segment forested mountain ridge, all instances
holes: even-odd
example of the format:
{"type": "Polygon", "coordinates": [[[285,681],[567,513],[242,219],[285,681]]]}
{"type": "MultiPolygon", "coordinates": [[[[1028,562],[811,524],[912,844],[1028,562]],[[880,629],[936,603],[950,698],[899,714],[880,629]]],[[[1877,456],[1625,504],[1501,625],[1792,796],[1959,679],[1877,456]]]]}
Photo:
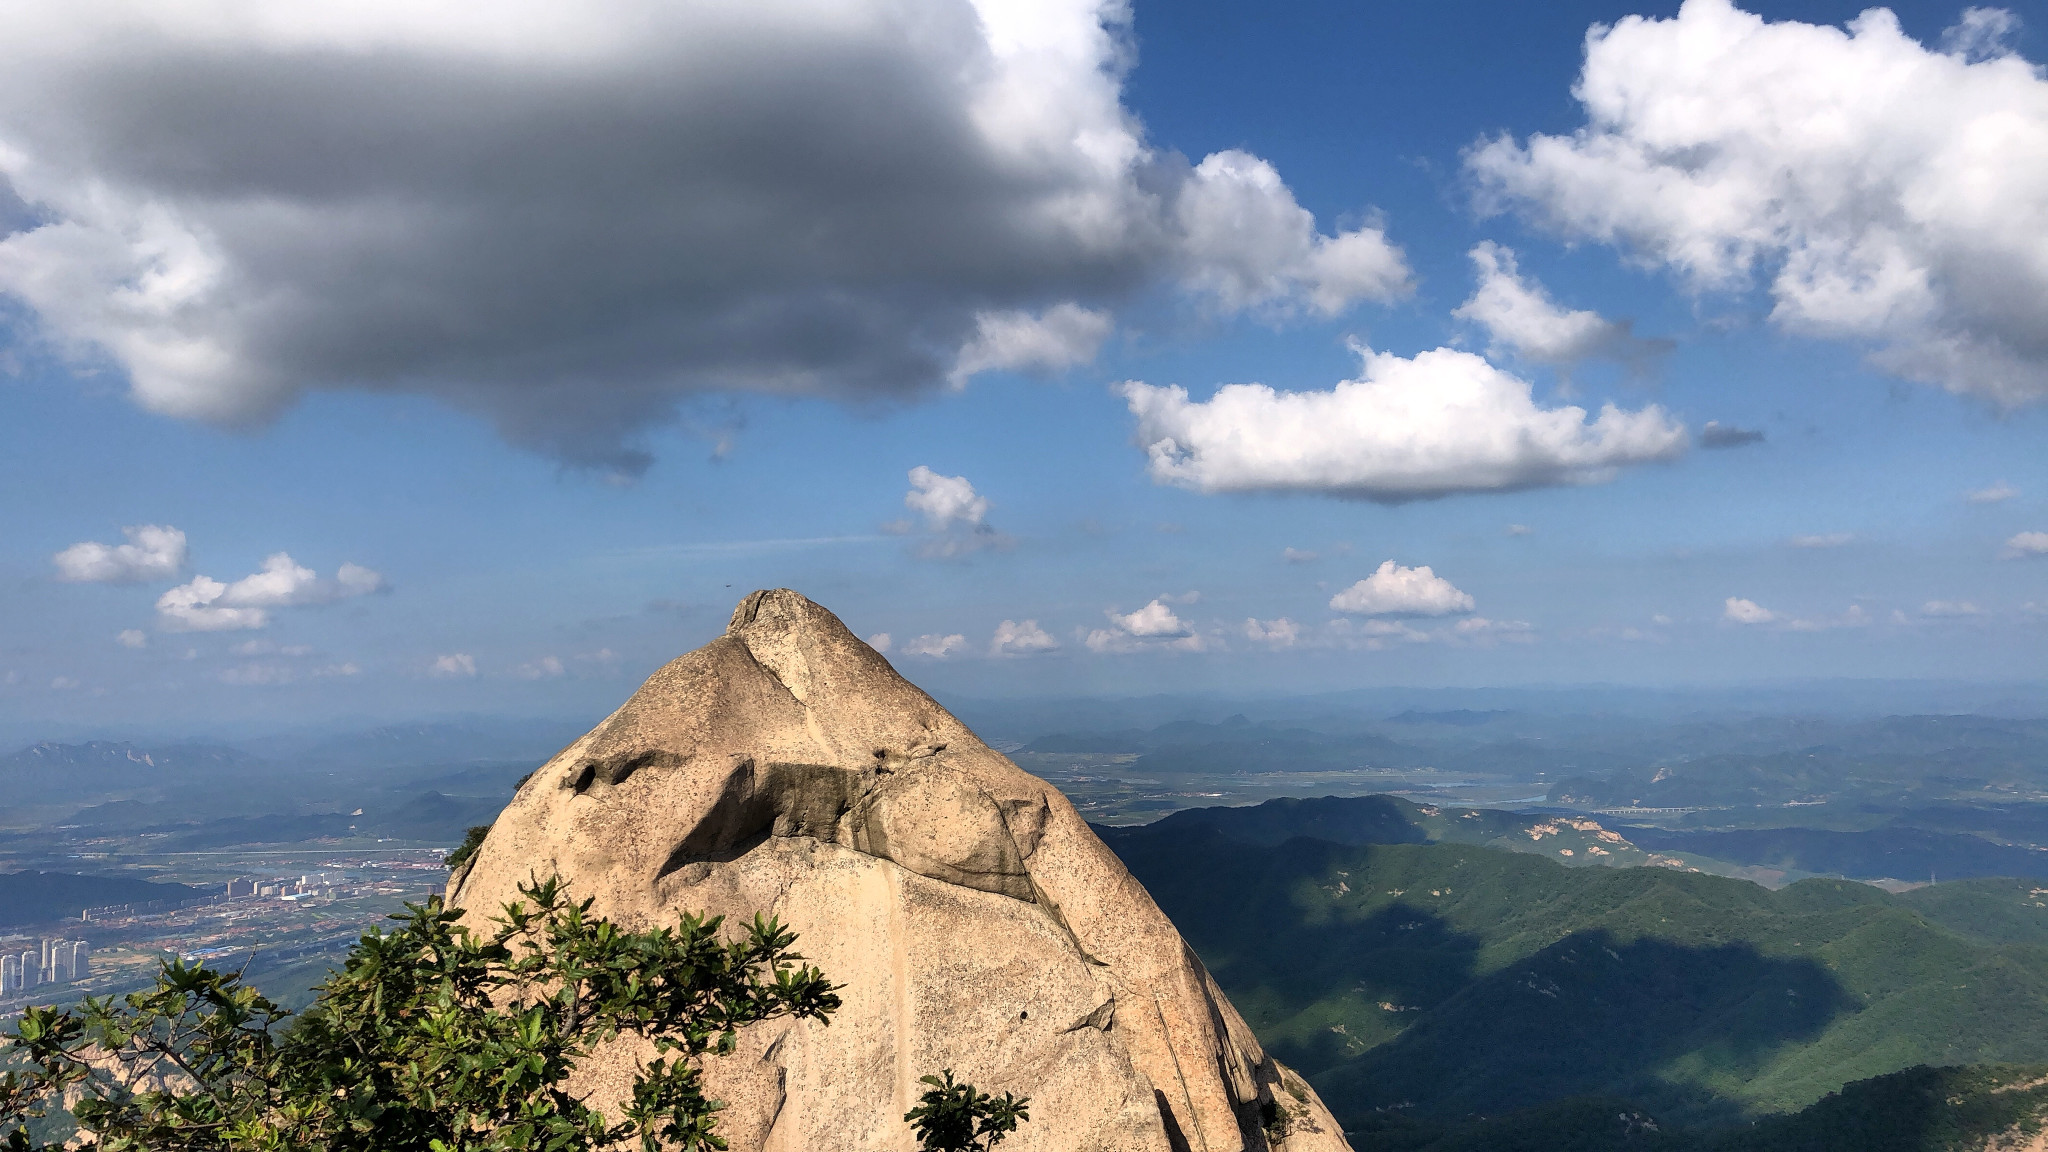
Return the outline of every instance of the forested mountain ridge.
{"type": "Polygon", "coordinates": [[[1805,1107],[1847,1083],[1915,1065],[2048,1061],[2048,898],[2028,884],[1986,879],[1892,896],[1864,884],[1816,879],[1774,893],[1750,883],[1660,868],[1570,869],[1530,855],[1452,844],[1344,845],[1300,838],[1261,848],[1188,815],[1141,828],[1110,830],[1105,837],[1170,915],[1274,1052],[1309,1076],[1348,1127],[1389,1110],[1446,1122],[1599,1094],[1685,1126],[1724,1124],[1805,1107]]]}

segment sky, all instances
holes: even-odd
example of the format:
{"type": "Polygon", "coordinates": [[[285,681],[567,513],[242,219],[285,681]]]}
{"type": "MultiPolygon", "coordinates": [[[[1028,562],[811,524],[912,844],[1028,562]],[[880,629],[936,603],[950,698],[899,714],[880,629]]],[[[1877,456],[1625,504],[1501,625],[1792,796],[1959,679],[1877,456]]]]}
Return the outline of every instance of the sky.
{"type": "Polygon", "coordinates": [[[715,636],[747,590],[786,585],[826,605],[929,689],[977,697],[1302,692],[1380,685],[1716,685],[1852,678],[2030,682],[2048,677],[2048,13],[1939,4],[1639,3],[1367,5],[954,0],[591,5],[90,0],[0,8],[0,719],[17,732],[193,731],[451,714],[601,715],[661,663],[715,636]]]}

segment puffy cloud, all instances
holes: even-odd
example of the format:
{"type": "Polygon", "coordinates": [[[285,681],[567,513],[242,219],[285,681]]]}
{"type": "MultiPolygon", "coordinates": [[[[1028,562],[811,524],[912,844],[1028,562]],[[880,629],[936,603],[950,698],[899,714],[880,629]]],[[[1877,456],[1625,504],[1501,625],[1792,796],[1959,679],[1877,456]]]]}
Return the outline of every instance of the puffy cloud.
{"type": "Polygon", "coordinates": [[[963,634],[922,634],[904,643],[903,650],[906,655],[941,659],[966,649],[969,644],[963,634]]]}
{"type": "Polygon", "coordinates": [[[1013,621],[1007,619],[999,623],[994,632],[989,649],[991,656],[1025,655],[1058,649],[1058,641],[1039,626],[1035,620],[1013,621]]]}
{"type": "Polygon", "coordinates": [[[1127,614],[1110,614],[1111,621],[1121,630],[1131,635],[1146,638],[1179,637],[1190,635],[1191,631],[1164,602],[1163,598],[1151,601],[1146,606],[1127,614]]]}
{"type": "Polygon", "coordinates": [[[1638,371],[1648,369],[1656,358],[1673,350],[1670,340],[1636,340],[1630,320],[1611,321],[1590,310],[1568,310],[1557,304],[1539,283],[1521,276],[1514,251],[1488,240],[1474,247],[1469,254],[1477,269],[1480,281],[1473,294],[1452,314],[1487,329],[1494,352],[1510,352],[1529,361],[1567,367],[1596,356],[1618,361],[1638,371]]]}
{"type": "Polygon", "coordinates": [[[1264,621],[1248,617],[1244,623],[1244,633],[1247,639],[1254,643],[1278,649],[1294,647],[1303,641],[1300,625],[1288,618],[1282,617],[1264,621]]]}
{"type": "Polygon", "coordinates": [[[1777,614],[1746,598],[1728,597],[1724,603],[1723,619],[1735,623],[1746,625],[1753,625],[1770,623],[1778,619],[1777,614]]]}
{"type": "Polygon", "coordinates": [[[230,586],[202,575],[185,584],[168,590],[155,603],[162,625],[176,631],[225,631],[262,628],[269,623],[269,613],[264,607],[231,607],[219,603],[230,586]]]}
{"type": "Polygon", "coordinates": [[[173,578],[183,569],[187,556],[187,538],[181,530],[169,526],[141,525],[121,529],[129,543],[111,545],[88,541],[74,544],[51,557],[61,580],[78,582],[128,583],[173,578]]]}
{"type": "MultiPolygon", "coordinates": [[[[904,497],[904,506],[921,517],[929,538],[918,544],[918,554],[928,558],[947,558],[961,556],[984,548],[1006,546],[1010,540],[996,532],[986,519],[991,505],[964,476],[944,476],[921,464],[909,471],[911,488],[904,497]]],[[[911,526],[905,523],[884,527],[908,531],[911,526]]]]}
{"type": "Polygon", "coordinates": [[[1975,504],[1985,504],[2000,503],[2018,495],[2018,490],[2005,482],[2000,481],[1986,487],[1966,493],[1968,501],[1975,504]]]}
{"type": "Polygon", "coordinates": [[[1160,597],[1129,613],[1104,612],[1110,623],[1110,628],[1090,630],[1083,639],[1087,648],[1097,653],[1125,653],[1152,647],[1160,647],[1186,651],[1201,651],[1207,647],[1205,639],[1175,614],[1165,601],[1169,597],[1160,597]]]}
{"type": "Polygon", "coordinates": [[[893,645],[893,638],[891,634],[886,632],[882,632],[867,637],[866,641],[877,653],[888,653],[893,645]]]}
{"type": "Polygon", "coordinates": [[[1390,559],[1385,561],[1368,577],[1337,593],[1328,604],[1333,610],[1356,615],[1379,616],[1395,615],[1437,616],[1472,612],[1476,606],[1473,597],[1457,588],[1449,581],[1436,575],[1430,566],[1404,567],[1390,559]]]}
{"type": "Polygon", "coordinates": [[[1723,449],[1739,447],[1762,442],[1766,439],[1765,433],[1758,429],[1747,429],[1710,420],[1701,429],[1699,439],[1701,447],[1711,449],[1723,449]]]}
{"type": "Polygon", "coordinates": [[[137,629],[127,629],[119,632],[116,637],[117,642],[125,647],[133,649],[141,649],[147,647],[148,641],[147,634],[137,629]]]}
{"type": "Polygon", "coordinates": [[[537,660],[521,664],[513,669],[513,674],[521,679],[535,680],[560,678],[566,675],[566,667],[561,659],[554,655],[546,655],[537,660]]]}
{"type": "Polygon", "coordinates": [[[477,666],[474,658],[471,654],[458,652],[456,653],[439,655],[429,667],[429,674],[437,677],[448,678],[474,678],[477,674],[477,666]]]}
{"type": "Polygon", "coordinates": [[[1312,215],[1298,206],[1277,172],[1267,161],[1235,149],[1207,156],[1195,169],[1178,196],[1175,215],[1184,239],[1181,254],[1183,283],[1222,311],[1289,309],[1302,306],[1322,315],[1334,315],[1360,299],[1390,300],[1406,293],[1410,274],[1403,257],[1378,228],[1367,227],[1333,236],[1319,235],[1312,215]]]}
{"type": "Polygon", "coordinates": [[[1595,239],[1678,273],[1697,290],[1740,289],[1761,274],[1768,277],[1774,321],[1788,330],[1867,343],[1878,366],[1894,374],[2011,406],[2048,397],[2048,76],[2003,47],[2004,18],[1978,12],[1953,31],[1944,53],[1907,38],[1891,11],[1873,7],[1842,28],[1763,20],[1722,0],[1687,0],[1672,19],[1630,17],[1590,32],[1576,94],[1588,123],[1570,136],[1534,135],[1523,145],[1503,136],[1475,147],[1466,158],[1488,208],[1518,207],[1569,237],[1595,239]]]}
{"type": "Polygon", "coordinates": [[[2015,558],[2048,555],[2048,532],[2032,531],[2024,531],[2014,535],[2006,541],[2004,555],[2010,558],[2015,558]]]}
{"type": "Polygon", "coordinates": [[[976,334],[961,350],[948,379],[958,388],[974,375],[991,370],[1015,370],[1057,373],[1092,361],[1114,327],[1112,317],[1107,311],[1090,310],[1067,301],[1038,314],[1022,311],[984,312],[975,316],[976,334]]]}
{"type": "Polygon", "coordinates": [[[628,475],[647,465],[634,435],[698,393],[735,390],[865,401],[918,395],[981,367],[1050,367],[1082,358],[1107,309],[1165,287],[1216,309],[1327,313],[1406,289],[1407,267],[1378,226],[1324,233],[1268,163],[1233,150],[1194,163],[1152,147],[1121,95],[1133,54],[1124,0],[774,0],[735,6],[628,0],[583,7],[201,3],[197,0],[86,0],[17,11],[0,50],[0,175],[29,207],[28,226],[0,240],[0,290],[32,309],[55,346],[126,370],[136,400],[156,411],[229,423],[263,420],[311,389],[422,392],[490,419],[514,442],[628,475]]]}
{"type": "Polygon", "coordinates": [[[912,486],[904,499],[905,506],[923,517],[929,530],[938,531],[957,525],[976,526],[983,523],[990,507],[989,501],[976,493],[971,483],[963,476],[944,476],[921,464],[910,470],[908,477],[912,486]]]}
{"type": "Polygon", "coordinates": [[[383,590],[386,585],[380,573],[352,564],[344,564],[332,580],[322,579],[312,570],[296,563],[288,553],[278,552],[266,558],[260,571],[229,584],[201,575],[162,594],[156,605],[161,623],[172,630],[215,631],[264,628],[269,622],[271,609],[322,604],[383,590]]]}
{"type": "Polygon", "coordinates": [[[1475,354],[1440,348],[1409,359],[1365,350],[1361,379],[1338,383],[1331,391],[1280,392],[1261,384],[1229,384],[1198,404],[1180,386],[1121,385],[1155,481],[1208,492],[1303,491],[1390,503],[1475,492],[1606,481],[1622,466],[1676,457],[1686,449],[1686,431],[1653,404],[1631,413],[1607,404],[1594,421],[1579,406],[1538,407],[1527,382],[1499,370],[1475,354]]]}
{"type": "Polygon", "coordinates": [[[1852,534],[1845,532],[1802,535],[1793,537],[1787,542],[1794,547],[1808,549],[1824,549],[1844,546],[1852,542],[1854,538],[1852,534]]]}

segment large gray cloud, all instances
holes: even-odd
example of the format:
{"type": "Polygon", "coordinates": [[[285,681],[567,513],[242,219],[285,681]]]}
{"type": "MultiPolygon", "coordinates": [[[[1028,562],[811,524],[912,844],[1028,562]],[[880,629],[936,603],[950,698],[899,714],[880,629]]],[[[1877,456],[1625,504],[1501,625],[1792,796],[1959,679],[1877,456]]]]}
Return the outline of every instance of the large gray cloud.
{"type": "Polygon", "coordinates": [[[1057,367],[1090,353],[1102,330],[1074,317],[1165,287],[1217,311],[1328,312],[1405,290],[1408,269],[1377,228],[1325,235],[1263,160],[1233,151],[1193,164],[1152,147],[1120,101],[1128,11],[1116,0],[884,0],[681,5],[632,0],[568,6],[87,0],[13,9],[0,38],[0,172],[25,208],[0,246],[0,291],[28,305],[48,339],[76,357],[110,359],[150,409],[221,422],[262,421],[311,388],[426,392],[496,421],[511,439],[576,462],[633,470],[632,433],[692,393],[731,389],[865,401],[913,396],[967,369],[1057,367]]]}

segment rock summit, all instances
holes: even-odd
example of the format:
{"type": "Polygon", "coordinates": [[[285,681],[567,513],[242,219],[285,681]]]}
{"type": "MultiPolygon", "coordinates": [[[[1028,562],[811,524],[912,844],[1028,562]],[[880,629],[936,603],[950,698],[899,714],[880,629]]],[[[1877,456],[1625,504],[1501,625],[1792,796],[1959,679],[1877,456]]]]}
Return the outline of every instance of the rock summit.
{"type": "MultiPolygon", "coordinates": [[[[1270,1057],[1153,900],[1059,791],[997,754],[825,610],[791,590],[755,591],[739,604],[724,635],[662,667],[618,710],[532,775],[449,886],[450,902],[482,914],[516,898],[519,882],[557,872],[600,913],[635,929],[671,923],[685,909],[743,918],[765,911],[799,932],[798,949],[839,985],[844,1007],[826,1024],[781,1020],[748,1029],[735,1053],[709,1061],[709,1092],[728,1103],[718,1129],[736,1152],[912,1152],[915,1143],[902,1117],[922,1090],[917,1078],[946,1068],[984,1090],[1029,1095],[1031,1120],[1003,1145],[1007,1152],[1342,1152],[1349,1146],[1309,1085],[1270,1057]]],[[[598,1104],[624,1094],[640,1054],[622,1043],[591,1060],[585,1084],[598,1104]]]]}

